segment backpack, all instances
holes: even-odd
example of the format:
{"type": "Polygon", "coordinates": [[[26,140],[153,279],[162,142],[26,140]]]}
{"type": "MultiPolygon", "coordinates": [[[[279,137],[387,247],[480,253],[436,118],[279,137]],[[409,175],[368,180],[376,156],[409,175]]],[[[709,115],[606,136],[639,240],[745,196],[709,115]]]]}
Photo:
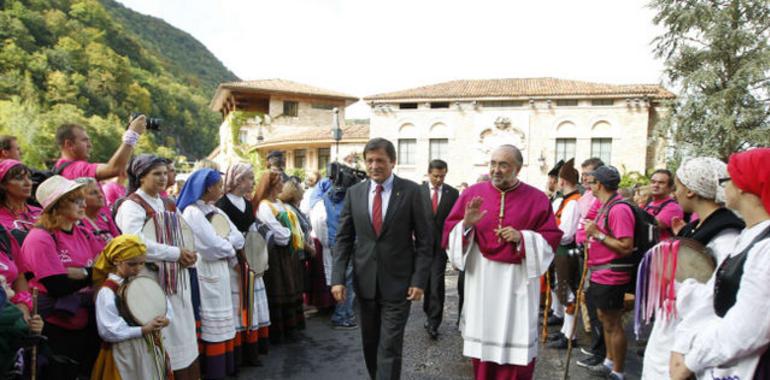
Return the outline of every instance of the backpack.
{"type": "Polygon", "coordinates": [[[40,170],[30,169],[30,177],[32,184],[32,197],[28,199],[27,203],[35,206],[40,208],[40,205],[35,198],[36,191],[40,184],[49,178],[55,175],[60,175],[68,166],[75,161],[68,161],[63,163],[58,168],[54,166],[51,170],[40,170]]]}
{"type": "Polygon", "coordinates": [[[634,225],[633,250],[631,254],[627,256],[613,260],[610,265],[622,266],[611,270],[631,273],[631,283],[629,284],[631,293],[635,290],[638,267],[647,251],[657,244],[660,240],[660,234],[657,221],[655,216],[640,208],[636,205],[624,199],[611,202],[606,209],[607,216],[604,227],[611,235],[609,224],[609,213],[612,208],[619,204],[624,204],[631,208],[635,220],[634,225]]]}

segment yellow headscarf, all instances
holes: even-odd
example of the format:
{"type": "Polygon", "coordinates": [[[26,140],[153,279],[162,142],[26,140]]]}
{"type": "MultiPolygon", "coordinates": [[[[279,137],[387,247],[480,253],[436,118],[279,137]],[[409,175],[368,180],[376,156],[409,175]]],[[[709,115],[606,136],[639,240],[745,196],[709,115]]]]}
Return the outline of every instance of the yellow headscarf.
{"type": "Polygon", "coordinates": [[[96,286],[101,286],[106,279],[108,274],[115,271],[117,263],[137,257],[142,256],[146,254],[146,246],[140,238],[136,235],[129,234],[125,234],[114,238],[106,245],[104,249],[98,257],[93,268],[93,281],[96,286]]]}

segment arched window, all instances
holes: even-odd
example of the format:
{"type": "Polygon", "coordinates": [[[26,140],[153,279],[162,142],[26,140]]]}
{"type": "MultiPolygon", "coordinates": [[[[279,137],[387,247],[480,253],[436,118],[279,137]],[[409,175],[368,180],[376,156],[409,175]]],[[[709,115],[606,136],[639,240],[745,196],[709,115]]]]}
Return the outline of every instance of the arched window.
{"type": "Polygon", "coordinates": [[[448,128],[444,123],[439,122],[430,127],[429,152],[429,160],[439,159],[447,161],[448,156],[448,146],[449,138],[448,140],[449,133],[448,128]]]}
{"type": "Polygon", "coordinates": [[[405,123],[399,128],[398,149],[397,161],[399,165],[416,165],[416,143],[417,131],[415,126],[410,123],[405,123]]]}
{"type": "Polygon", "coordinates": [[[577,131],[576,125],[570,121],[563,121],[558,125],[556,131],[555,152],[554,163],[562,160],[566,161],[575,157],[577,141],[576,137],[577,131]]]}
{"type": "Polygon", "coordinates": [[[592,126],[591,133],[591,157],[597,157],[607,164],[611,164],[612,140],[612,126],[609,122],[602,120],[597,122],[592,126]]]}

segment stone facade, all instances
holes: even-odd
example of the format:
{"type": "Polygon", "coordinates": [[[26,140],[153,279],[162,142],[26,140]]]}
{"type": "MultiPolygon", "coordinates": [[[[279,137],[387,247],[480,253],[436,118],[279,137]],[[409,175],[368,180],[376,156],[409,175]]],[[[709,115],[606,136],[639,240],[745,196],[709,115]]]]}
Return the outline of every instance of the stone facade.
{"type": "MultiPolygon", "coordinates": [[[[399,155],[396,171],[398,175],[418,182],[424,180],[429,161],[438,157],[448,163],[449,169],[446,180],[449,184],[458,185],[462,182],[474,183],[480,174],[488,173],[488,161],[491,150],[502,144],[512,144],[522,149],[524,164],[519,177],[538,188],[545,185],[548,170],[559,160],[575,157],[577,164],[592,156],[601,156],[622,171],[645,171],[665,164],[662,155],[665,144],[654,138],[652,133],[659,116],[660,108],[655,97],[619,93],[595,95],[580,91],[574,95],[561,93],[551,96],[540,94],[534,97],[519,93],[511,93],[506,97],[496,92],[494,101],[486,98],[484,93],[455,95],[450,89],[444,94],[428,91],[405,90],[401,93],[378,95],[366,98],[373,110],[371,121],[370,136],[387,138],[395,144],[399,155]]],[[[428,86],[417,90],[433,90],[428,86]]]]}

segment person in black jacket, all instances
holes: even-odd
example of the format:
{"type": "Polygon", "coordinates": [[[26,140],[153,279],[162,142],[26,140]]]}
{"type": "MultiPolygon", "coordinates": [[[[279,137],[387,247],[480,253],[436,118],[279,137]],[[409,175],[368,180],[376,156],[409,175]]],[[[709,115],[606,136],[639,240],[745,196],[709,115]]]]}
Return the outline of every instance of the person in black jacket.
{"type": "Polygon", "coordinates": [[[411,302],[421,300],[426,285],[432,258],[431,251],[433,240],[428,210],[420,195],[419,184],[395,176],[392,172],[396,162],[395,148],[389,140],[374,137],[364,147],[364,159],[370,179],[353,186],[346,194],[337,232],[332,275],[332,293],[339,303],[345,299],[345,271],[349,262],[353,261],[354,288],[360,304],[360,321],[365,361],[370,377],[380,379],[400,379],[404,330],[409,314],[411,302]]]}
{"type": "Polygon", "coordinates": [[[428,174],[429,182],[425,182],[420,188],[422,198],[426,203],[433,221],[433,231],[432,262],[424,299],[423,306],[427,319],[425,325],[428,335],[434,340],[438,338],[438,328],[442,321],[445,296],[445,275],[447,260],[446,252],[441,246],[441,239],[443,231],[444,222],[459,196],[458,190],[444,183],[448,168],[446,162],[437,159],[429,162],[428,174]]]}

